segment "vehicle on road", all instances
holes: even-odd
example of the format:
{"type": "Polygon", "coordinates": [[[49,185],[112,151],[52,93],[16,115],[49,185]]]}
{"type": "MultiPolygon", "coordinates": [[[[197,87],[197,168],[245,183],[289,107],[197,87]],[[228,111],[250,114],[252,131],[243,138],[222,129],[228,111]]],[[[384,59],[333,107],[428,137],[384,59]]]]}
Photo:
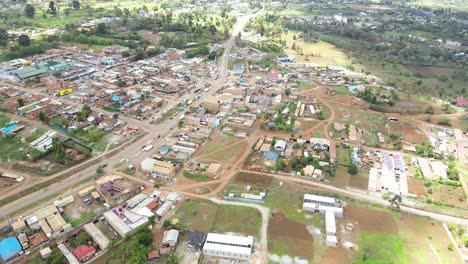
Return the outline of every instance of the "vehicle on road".
{"type": "Polygon", "coordinates": [[[153,145],[149,145],[147,146],[142,150],[146,152],[147,152],[154,148],[154,146],[153,145]]]}

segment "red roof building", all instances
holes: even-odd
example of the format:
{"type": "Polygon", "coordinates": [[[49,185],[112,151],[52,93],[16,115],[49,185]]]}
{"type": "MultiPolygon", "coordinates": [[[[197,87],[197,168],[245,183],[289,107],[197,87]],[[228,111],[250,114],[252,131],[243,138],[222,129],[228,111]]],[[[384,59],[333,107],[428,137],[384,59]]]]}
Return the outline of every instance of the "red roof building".
{"type": "Polygon", "coordinates": [[[273,69],[269,72],[268,77],[268,78],[270,81],[274,81],[274,82],[278,81],[279,77],[279,73],[277,69],[273,69]]]}
{"type": "Polygon", "coordinates": [[[468,106],[468,99],[466,99],[463,97],[458,97],[456,100],[458,108],[459,107],[463,107],[468,106]]]}
{"type": "Polygon", "coordinates": [[[151,210],[155,209],[158,205],[158,203],[154,201],[150,202],[147,206],[146,204],[146,207],[151,210]]]}
{"type": "Polygon", "coordinates": [[[96,252],[94,247],[90,246],[82,245],[74,250],[73,252],[76,257],[81,261],[86,261],[90,259],[96,252]]]}
{"type": "Polygon", "coordinates": [[[160,255],[159,254],[159,253],[158,249],[156,249],[154,250],[148,254],[148,260],[151,260],[149,261],[153,260],[158,259],[160,255]]]}

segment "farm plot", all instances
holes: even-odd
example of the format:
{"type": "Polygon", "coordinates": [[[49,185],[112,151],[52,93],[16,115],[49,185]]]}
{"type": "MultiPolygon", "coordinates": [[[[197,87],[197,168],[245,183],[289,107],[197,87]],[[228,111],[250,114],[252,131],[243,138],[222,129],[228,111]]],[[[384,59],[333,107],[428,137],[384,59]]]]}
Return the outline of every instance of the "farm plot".
{"type": "Polygon", "coordinates": [[[216,232],[223,233],[230,232],[256,236],[258,239],[261,222],[261,214],[256,209],[248,207],[225,205],[217,205],[211,202],[200,200],[188,200],[175,213],[174,218],[179,218],[179,219],[183,226],[190,227],[196,230],[207,232],[216,232]],[[236,221],[232,221],[232,219],[236,219],[236,221]]]}

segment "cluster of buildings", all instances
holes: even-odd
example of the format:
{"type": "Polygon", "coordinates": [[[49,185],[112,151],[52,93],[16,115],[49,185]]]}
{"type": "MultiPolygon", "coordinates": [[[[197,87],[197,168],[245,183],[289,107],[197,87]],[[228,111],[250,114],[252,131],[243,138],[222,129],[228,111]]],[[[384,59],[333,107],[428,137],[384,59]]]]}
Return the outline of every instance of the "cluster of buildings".
{"type": "Polygon", "coordinates": [[[405,161],[403,156],[400,154],[393,154],[385,152],[374,152],[374,157],[372,157],[376,162],[374,163],[374,167],[370,168],[369,175],[369,182],[368,187],[369,191],[373,192],[377,192],[386,193],[388,192],[401,195],[409,195],[408,191],[407,172],[408,168],[405,161]]]}
{"type": "Polygon", "coordinates": [[[325,245],[332,247],[338,247],[338,242],[336,224],[336,217],[343,218],[343,206],[342,202],[335,199],[336,198],[309,194],[305,194],[303,200],[303,211],[324,214],[325,216],[325,222],[326,236],[325,245]]]}
{"type": "Polygon", "coordinates": [[[82,50],[71,47],[60,47],[56,49],[49,50],[44,54],[33,56],[23,60],[15,60],[0,64],[1,77],[18,82],[34,81],[34,87],[52,95],[60,96],[70,93],[70,99],[85,104],[95,105],[110,111],[118,112],[140,119],[149,118],[163,106],[165,96],[178,95],[186,92],[196,86],[198,81],[217,77],[217,65],[201,63],[204,58],[195,58],[187,59],[184,50],[168,49],[158,56],[134,62],[122,57],[121,53],[129,48],[113,45],[98,51],[82,50]],[[62,93],[60,93],[69,89],[73,90],[62,93]]]}
{"type": "MultiPolygon", "coordinates": [[[[328,139],[322,138],[312,138],[309,140],[292,138],[286,139],[275,139],[275,141],[270,137],[261,137],[257,142],[253,150],[256,152],[261,153],[265,162],[276,163],[279,157],[283,157],[288,166],[292,158],[307,158],[305,159],[317,158],[319,167],[315,167],[311,164],[304,164],[302,169],[304,173],[303,176],[311,176],[314,178],[323,179],[323,172],[321,167],[329,165],[336,159],[336,151],[335,147],[328,139]]],[[[255,165],[252,169],[258,169],[255,165]]],[[[301,171],[296,173],[301,175],[301,171]]]]}
{"type": "Polygon", "coordinates": [[[457,160],[463,161],[467,160],[468,151],[465,150],[468,148],[468,139],[466,135],[459,129],[446,128],[434,126],[430,126],[430,131],[429,140],[430,144],[434,147],[434,153],[447,159],[449,155],[453,155],[457,160]]]}

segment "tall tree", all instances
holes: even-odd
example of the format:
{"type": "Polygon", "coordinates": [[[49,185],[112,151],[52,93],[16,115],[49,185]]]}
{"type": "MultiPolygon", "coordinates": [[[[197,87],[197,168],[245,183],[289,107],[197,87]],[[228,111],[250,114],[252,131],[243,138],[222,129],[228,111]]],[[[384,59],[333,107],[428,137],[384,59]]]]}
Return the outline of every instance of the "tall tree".
{"type": "Polygon", "coordinates": [[[56,10],[55,3],[54,1],[50,1],[49,4],[49,10],[51,14],[56,15],[56,10]]]}
{"type": "Polygon", "coordinates": [[[33,18],[35,14],[35,9],[31,4],[27,4],[24,9],[24,14],[26,17],[33,18]]]}
{"type": "Polygon", "coordinates": [[[18,44],[24,47],[29,46],[31,43],[30,39],[28,35],[23,34],[18,37],[18,44]]]}
{"type": "Polygon", "coordinates": [[[97,34],[101,34],[102,35],[107,33],[107,28],[105,23],[100,23],[97,25],[96,32],[97,34]]]}
{"type": "Polygon", "coordinates": [[[80,2],[77,0],[73,0],[72,3],[73,8],[76,9],[80,9],[80,2]]]}
{"type": "Polygon", "coordinates": [[[0,46],[4,46],[6,45],[9,38],[9,36],[8,31],[4,29],[0,29],[0,46]]]}

